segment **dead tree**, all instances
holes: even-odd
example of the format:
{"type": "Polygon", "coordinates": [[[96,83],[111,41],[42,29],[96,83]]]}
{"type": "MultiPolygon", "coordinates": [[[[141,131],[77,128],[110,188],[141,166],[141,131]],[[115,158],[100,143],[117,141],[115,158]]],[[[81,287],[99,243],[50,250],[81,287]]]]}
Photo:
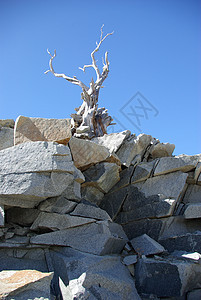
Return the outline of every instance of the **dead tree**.
{"type": "Polygon", "coordinates": [[[76,113],[71,114],[72,119],[71,120],[72,132],[75,136],[85,138],[91,138],[95,136],[103,136],[107,131],[107,126],[112,125],[112,117],[108,115],[107,109],[103,108],[98,108],[98,99],[100,90],[104,81],[108,77],[109,69],[108,52],[105,53],[105,59],[103,59],[103,63],[102,74],[97,65],[95,58],[95,54],[99,49],[102,43],[108,36],[113,34],[113,32],[108,34],[103,37],[103,27],[102,25],[101,30],[100,40],[98,44],[96,41],[96,48],[92,51],[91,55],[92,63],[88,65],[84,65],[84,67],[80,69],[85,73],[86,68],[92,67],[96,73],[96,80],[94,83],[93,77],[89,85],[89,87],[87,86],[75,76],[73,77],[66,76],[65,74],[60,74],[55,72],[52,65],[52,61],[56,56],[56,51],[55,49],[53,57],[47,49],[48,54],[51,56],[49,63],[50,69],[44,73],[52,72],[55,77],[61,77],[74,84],[80,86],[82,90],[81,97],[83,101],[82,105],[78,108],[75,109],[76,113]]]}

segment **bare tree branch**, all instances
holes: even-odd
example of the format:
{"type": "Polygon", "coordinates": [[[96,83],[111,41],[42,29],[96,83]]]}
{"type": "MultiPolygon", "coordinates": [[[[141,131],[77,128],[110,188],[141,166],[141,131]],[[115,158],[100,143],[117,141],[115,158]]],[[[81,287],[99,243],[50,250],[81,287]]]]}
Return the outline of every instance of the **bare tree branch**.
{"type": "Polygon", "coordinates": [[[47,48],[47,50],[48,53],[51,57],[49,63],[49,65],[50,69],[43,73],[48,74],[46,73],[51,72],[55,77],[59,77],[63,78],[68,81],[73,83],[73,84],[77,85],[81,87],[83,91],[87,92],[89,88],[82,82],[76,78],[76,76],[72,77],[74,78],[69,77],[62,73],[57,73],[55,72],[53,67],[52,64],[53,59],[56,57],[56,50],[54,50],[54,55],[51,55],[51,54],[47,48]]]}
{"type": "Polygon", "coordinates": [[[96,83],[92,78],[88,88],[82,81],[77,79],[77,77],[69,77],[62,73],[57,73],[55,72],[52,64],[53,60],[56,56],[56,49],[53,56],[47,49],[48,54],[50,55],[49,68],[45,73],[51,72],[55,77],[60,77],[72,83],[81,87],[82,89],[81,97],[83,101],[82,105],[78,108],[75,109],[77,113],[71,114],[71,126],[72,134],[78,137],[87,138],[92,138],[95,136],[100,136],[104,135],[107,131],[107,127],[112,124],[112,117],[108,115],[108,111],[104,108],[98,108],[98,102],[99,92],[103,82],[108,76],[109,70],[108,52],[105,52],[105,58],[103,59],[103,63],[102,74],[97,65],[95,58],[95,54],[99,49],[103,41],[114,32],[106,34],[103,38],[103,27],[102,25],[101,30],[100,40],[98,44],[96,41],[96,48],[92,51],[91,55],[92,63],[88,65],[84,65],[83,68],[78,68],[85,72],[85,69],[92,67],[95,71],[97,76],[96,83]]]}
{"type": "MultiPolygon", "coordinates": [[[[101,76],[102,76],[98,67],[96,63],[95,57],[94,56],[95,54],[99,49],[102,43],[106,38],[114,33],[114,32],[109,33],[104,36],[106,37],[103,37],[103,26],[105,25],[102,25],[101,30],[101,34],[99,43],[96,42],[96,48],[92,51],[91,56],[92,60],[92,64],[88,65],[84,65],[83,68],[78,68],[84,71],[85,73],[85,69],[89,67],[93,67],[96,73],[97,77],[96,83],[98,83],[101,78],[101,76]]],[[[108,59],[105,65],[104,63],[104,68],[103,72],[105,69],[107,65],[107,67],[109,72],[109,66],[108,59]]]]}

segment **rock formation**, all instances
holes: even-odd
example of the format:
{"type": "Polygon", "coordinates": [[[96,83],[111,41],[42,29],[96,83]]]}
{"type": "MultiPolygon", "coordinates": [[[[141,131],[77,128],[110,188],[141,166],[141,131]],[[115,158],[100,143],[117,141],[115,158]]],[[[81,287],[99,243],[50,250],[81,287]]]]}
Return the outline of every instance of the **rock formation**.
{"type": "MultiPolygon", "coordinates": [[[[1,129],[11,129],[13,133],[6,138],[0,134],[0,232],[0,299],[41,299],[136,300],[160,299],[191,300],[201,300],[201,154],[190,156],[185,155],[173,156],[174,145],[161,143],[150,135],[142,134],[138,136],[132,135],[130,131],[108,134],[88,140],[69,136],[69,131],[61,135],[59,124],[52,136],[44,134],[50,123],[63,124],[61,120],[56,121],[25,118],[32,131],[21,130],[18,121],[13,130],[13,122],[0,121],[1,129]],[[15,142],[13,140],[15,130],[15,142]]],[[[70,123],[65,124],[70,127],[70,123]]]]}

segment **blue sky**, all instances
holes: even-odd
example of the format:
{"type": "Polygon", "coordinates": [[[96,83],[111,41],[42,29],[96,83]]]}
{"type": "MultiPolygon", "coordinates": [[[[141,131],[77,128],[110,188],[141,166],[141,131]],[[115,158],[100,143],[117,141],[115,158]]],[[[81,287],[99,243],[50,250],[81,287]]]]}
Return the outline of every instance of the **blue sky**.
{"type": "Polygon", "coordinates": [[[50,73],[43,75],[48,68],[49,56],[46,51],[47,47],[52,53],[56,49],[58,54],[53,63],[56,72],[65,74],[69,76],[76,76],[88,85],[92,77],[96,78],[93,70],[87,69],[85,74],[78,68],[91,62],[90,54],[95,47],[95,42],[99,40],[101,26],[105,23],[104,30],[105,34],[114,30],[114,34],[106,39],[97,54],[98,64],[102,69],[102,57],[105,51],[109,51],[110,71],[109,76],[104,83],[105,88],[101,90],[99,101],[99,107],[105,106],[118,125],[108,129],[108,133],[128,129],[137,134],[142,132],[149,134],[163,142],[175,143],[176,147],[174,154],[196,154],[201,152],[201,142],[200,135],[201,123],[200,119],[201,107],[201,57],[201,0],[150,0],[100,1],[28,0],[0,0],[0,56],[1,60],[0,69],[0,119],[11,118],[15,119],[20,115],[33,117],[56,118],[68,118],[82,102],[80,97],[81,89],[61,78],[56,78],[50,73]]]}

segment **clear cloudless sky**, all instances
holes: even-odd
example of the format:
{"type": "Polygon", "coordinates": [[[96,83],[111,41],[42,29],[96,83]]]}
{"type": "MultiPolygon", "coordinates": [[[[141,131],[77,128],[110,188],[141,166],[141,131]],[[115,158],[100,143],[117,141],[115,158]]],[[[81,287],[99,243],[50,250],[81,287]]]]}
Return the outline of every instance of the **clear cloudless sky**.
{"type": "Polygon", "coordinates": [[[99,107],[105,106],[117,124],[107,131],[110,132],[128,129],[137,134],[144,132],[164,142],[174,143],[176,146],[174,154],[197,154],[201,152],[201,86],[201,0],[148,0],[100,1],[92,0],[80,1],[56,0],[0,0],[0,119],[16,118],[20,115],[32,117],[55,118],[69,118],[74,109],[82,103],[80,96],[81,88],[60,78],[56,78],[51,73],[43,74],[48,69],[49,56],[46,52],[47,48],[52,52],[56,49],[58,54],[53,63],[56,72],[77,77],[88,85],[92,77],[96,79],[94,71],[88,68],[84,74],[79,68],[91,62],[90,55],[100,37],[100,29],[103,23],[105,34],[114,30],[114,34],[105,40],[96,56],[98,65],[102,68],[102,57],[107,49],[109,53],[110,72],[100,93],[99,107]],[[142,106],[147,107],[143,111],[142,106]]]}

